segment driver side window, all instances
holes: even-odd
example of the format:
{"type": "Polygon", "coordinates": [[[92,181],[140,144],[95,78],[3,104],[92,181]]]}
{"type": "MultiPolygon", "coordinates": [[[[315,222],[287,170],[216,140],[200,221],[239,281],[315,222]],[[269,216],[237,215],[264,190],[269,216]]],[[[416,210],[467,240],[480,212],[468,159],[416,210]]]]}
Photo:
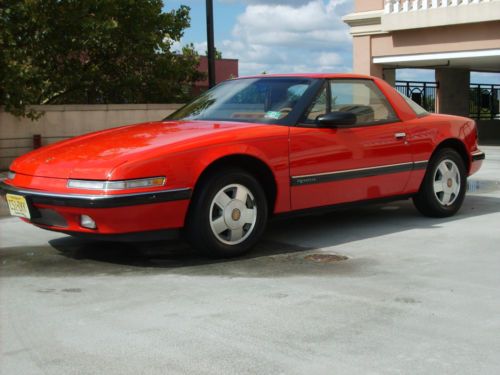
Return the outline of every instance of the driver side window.
{"type": "Polygon", "coordinates": [[[327,104],[327,84],[323,88],[312,104],[308,111],[305,122],[308,124],[314,124],[319,116],[323,115],[328,111],[327,104]]]}
{"type": "Polygon", "coordinates": [[[356,117],[356,125],[369,125],[380,124],[389,122],[398,121],[397,116],[385,97],[373,81],[360,79],[334,79],[329,81],[321,91],[313,102],[308,111],[304,122],[307,124],[316,124],[316,119],[320,116],[328,112],[348,112],[353,113],[356,117]]]}

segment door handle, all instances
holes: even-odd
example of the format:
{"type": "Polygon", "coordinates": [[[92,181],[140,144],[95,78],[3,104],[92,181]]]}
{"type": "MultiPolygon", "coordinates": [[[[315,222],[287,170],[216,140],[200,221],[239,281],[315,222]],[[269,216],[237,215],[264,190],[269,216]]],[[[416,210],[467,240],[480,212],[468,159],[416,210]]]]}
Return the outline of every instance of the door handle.
{"type": "Polygon", "coordinates": [[[399,140],[407,138],[406,137],[406,133],[404,132],[399,132],[394,134],[395,138],[399,140]]]}

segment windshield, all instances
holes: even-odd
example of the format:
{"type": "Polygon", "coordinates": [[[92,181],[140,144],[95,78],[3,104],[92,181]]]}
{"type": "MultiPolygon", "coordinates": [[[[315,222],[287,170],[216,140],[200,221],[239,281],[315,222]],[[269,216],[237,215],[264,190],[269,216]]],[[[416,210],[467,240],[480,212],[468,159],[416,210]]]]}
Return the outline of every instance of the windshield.
{"type": "Polygon", "coordinates": [[[272,123],[284,119],[292,112],[299,100],[315,80],[314,79],[300,78],[263,77],[257,78],[236,79],[224,82],[204,93],[193,101],[167,117],[167,120],[204,120],[272,123]]]}

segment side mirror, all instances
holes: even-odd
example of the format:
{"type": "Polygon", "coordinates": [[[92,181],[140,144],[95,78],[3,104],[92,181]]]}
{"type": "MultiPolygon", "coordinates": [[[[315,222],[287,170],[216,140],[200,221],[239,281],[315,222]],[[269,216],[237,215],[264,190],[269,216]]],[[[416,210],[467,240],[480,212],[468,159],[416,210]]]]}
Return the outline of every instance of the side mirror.
{"type": "Polygon", "coordinates": [[[316,121],[321,127],[338,128],[344,128],[351,127],[356,124],[357,119],[356,115],[351,112],[330,112],[325,114],[318,117],[316,121]]]}

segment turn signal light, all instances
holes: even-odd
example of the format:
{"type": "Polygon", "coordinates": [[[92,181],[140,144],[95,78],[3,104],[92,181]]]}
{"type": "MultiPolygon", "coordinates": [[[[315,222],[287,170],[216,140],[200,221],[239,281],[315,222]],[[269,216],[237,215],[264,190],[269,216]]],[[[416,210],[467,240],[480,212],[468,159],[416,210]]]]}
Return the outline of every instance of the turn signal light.
{"type": "Polygon", "coordinates": [[[96,229],[97,227],[96,223],[95,222],[90,216],[86,215],[81,215],[80,218],[80,225],[85,228],[92,229],[96,229]]]}

